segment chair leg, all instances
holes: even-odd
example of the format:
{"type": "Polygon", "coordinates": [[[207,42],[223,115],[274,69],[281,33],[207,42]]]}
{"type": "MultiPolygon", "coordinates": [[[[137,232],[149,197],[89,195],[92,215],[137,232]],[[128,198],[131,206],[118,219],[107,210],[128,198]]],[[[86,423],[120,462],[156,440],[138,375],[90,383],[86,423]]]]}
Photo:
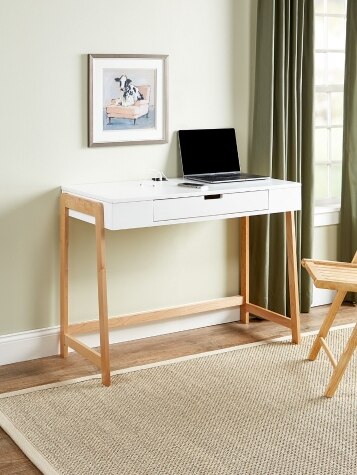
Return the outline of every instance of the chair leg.
{"type": "Polygon", "coordinates": [[[342,290],[338,291],[326,317],[314,342],[309,354],[308,359],[312,361],[316,359],[322,346],[320,338],[326,338],[331,326],[342,303],[347,292],[342,290]]]}
{"type": "Polygon", "coordinates": [[[331,378],[326,390],[325,395],[327,397],[332,397],[334,394],[340,382],[342,377],[353,354],[357,346],[357,323],[349,339],[342,355],[340,358],[331,378]]]}

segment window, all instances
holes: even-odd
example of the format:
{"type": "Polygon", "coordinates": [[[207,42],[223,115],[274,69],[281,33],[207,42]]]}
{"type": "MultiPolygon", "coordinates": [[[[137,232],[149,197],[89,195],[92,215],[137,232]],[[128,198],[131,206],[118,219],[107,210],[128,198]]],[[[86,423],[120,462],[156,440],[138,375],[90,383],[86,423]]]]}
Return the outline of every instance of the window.
{"type": "Polygon", "coordinates": [[[340,202],[341,186],[342,157],[343,117],[343,91],[345,56],[346,6],[346,0],[315,0],[315,82],[314,143],[315,165],[315,202],[320,205],[340,202]]]}

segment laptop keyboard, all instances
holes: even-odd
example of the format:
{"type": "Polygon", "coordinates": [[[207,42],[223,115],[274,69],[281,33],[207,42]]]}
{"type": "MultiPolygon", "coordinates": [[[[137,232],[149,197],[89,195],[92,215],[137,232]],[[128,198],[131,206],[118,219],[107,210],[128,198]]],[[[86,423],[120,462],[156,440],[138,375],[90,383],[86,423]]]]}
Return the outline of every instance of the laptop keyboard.
{"type": "Polygon", "coordinates": [[[208,179],[214,181],[218,181],[227,179],[236,178],[242,176],[242,174],[240,173],[221,173],[219,174],[211,174],[195,175],[196,178],[203,179],[208,179]]]}
{"type": "Polygon", "coordinates": [[[207,174],[195,175],[191,177],[191,179],[211,183],[217,183],[233,181],[240,181],[261,180],[269,177],[240,172],[228,172],[230,173],[207,174]]]}

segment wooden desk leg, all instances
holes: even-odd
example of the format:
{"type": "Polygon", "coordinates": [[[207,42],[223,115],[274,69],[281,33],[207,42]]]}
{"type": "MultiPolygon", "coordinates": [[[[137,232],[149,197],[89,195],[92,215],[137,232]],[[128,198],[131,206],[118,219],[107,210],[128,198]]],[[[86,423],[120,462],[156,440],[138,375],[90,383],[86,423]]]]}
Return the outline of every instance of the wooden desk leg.
{"type": "Polygon", "coordinates": [[[69,226],[68,209],[65,205],[65,200],[63,196],[61,196],[60,203],[60,353],[61,357],[68,357],[68,347],[65,343],[65,335],[68,331],[68,240],[69,226]]]}
{"type": "Polygon", "coordinates": [[[240,220],[240,282],[241,292],[240,292],[243,297],[243,304],[240,308],[240,321],[245,324],[249,323],[249,313],[247,310],[247,305],[249,302],[249,235],[249,217],[241,217],[240,220]]]}
{"type": "Polygon", "coordinates": [[[110,376],[109,341],[108,324],[107,288],[106,273],[105,244],[104,213],[102,204],[99,204],[95,212],[96,234],[97,267],[98,291],[99,316],[100,338],[101,368],[103,385],[107,386],[111,385],[110,376]]]}
{"type": "Polygon", "coordinates": [[[286,225],[287,247],[288,273],[289,286],[290,308],[292,338],[292,342],[297,344],[300,343],[301,338],[300,333],[300,316],[299,303],[298,282],[297,269],[296,246],[294,211],[286,212],[286,225]]]}

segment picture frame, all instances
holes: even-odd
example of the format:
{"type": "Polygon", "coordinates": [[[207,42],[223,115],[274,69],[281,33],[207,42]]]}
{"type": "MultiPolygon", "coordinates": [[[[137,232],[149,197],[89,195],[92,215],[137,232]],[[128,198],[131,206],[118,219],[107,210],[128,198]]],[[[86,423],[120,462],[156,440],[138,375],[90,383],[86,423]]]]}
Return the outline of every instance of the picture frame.
{"type": "Polygon", "coordinates": [[[125,54],[88,54],[88,113],[88,147],[167,143],[168,129],[168,94],[167,90],[168,70],[168,55],[155,55],[141,54],[137,55],[125,54]]]}

